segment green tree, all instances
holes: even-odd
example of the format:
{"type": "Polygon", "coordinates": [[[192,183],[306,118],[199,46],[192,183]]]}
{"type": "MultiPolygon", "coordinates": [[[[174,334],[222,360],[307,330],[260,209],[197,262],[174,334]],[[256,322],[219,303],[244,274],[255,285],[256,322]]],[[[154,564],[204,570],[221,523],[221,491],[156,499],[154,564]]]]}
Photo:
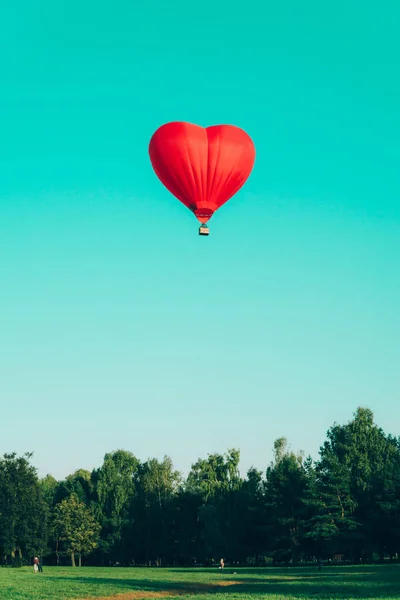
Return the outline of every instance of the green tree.
{"type": "Polygon", "coordinates": [[[47,533],[47,507],[40,488],[36,470],[29,462],[33,454],[28,453],[19,457],[14,453],[5,455],[0,460],[0,550],[2,555],[13,560],[17,557],[20,561],[27,560],[32,553],[42,553],[46,545],[47,533]]]}
{"type": "Polygon", "coordinates": [[[233,549],[236,560],[243,562],[248,558],[254,556],[255,565],[259,564],[260,557],[265,554],[267,547],[267,542],[265,534],[266,520],[264,483],[262,476],[262,472],[252,466],[248,471],[238,495],[237,506],[237,511],[234,519],[235,529],[235,538],[236,544],[233,545],[233,549]]]}
{"type": "Polygon", "coordinates": [[[140,464],[135,480],[137,495],[133,506],[136,516],[133,536],[136,540],[136,547],[141,546],[142,558],[147,562],[155,559],[160,566],[170,556],[174,554],[176,524],[174,520],[175,501],[181,482],[181,474],[175,470],[170,457],[165,456],[161,462],[154,458],[140,464]]]}
{"type": "Polygon", "coordinates": [[[348,553],[359,536],[360,523],[358,521],[356,512],[357,502],[352,489],[351,467],[349,449],[350,440],[349,433],[345,428],[334,425],[328,432],[328,438],[320,452],[320,460],[316,463],[315,477],[313,484],[312,494],[315,511],[313,518],[309,521],[308,537],[315,541],[318,556],[334,553],[348,553]]]}
{"type": "Polygon", "coordinates": [[[191,491],[200,494],[204,501],[208,501],[217,495],[219,491],[224,492],[239,489],[241,482],[238,467],[240,459],[240,451],[236,449],[230,449],[226,455],[216,454],[210,454],[207,459],[200,459],[192,466],[186,482],[186,488],[191,491]]]}
{"type": "Polygon", "coordinates": [[[120,560],[125,551],[125,541],[130,524],[130,509],[136,493],[135,480],[139,465],[139,460],[131,453],[121,449],[105,455],[103,465],[92,474],[92,481],[94,488],[94,496],[93,509],[102,527],[102,533],[100,546],[103,562],[106,556],[112,560],[120,560]]]}
{"type": "Polygon", "coordinates": [[[377,551],[383,561],[385,552],[392,558],[399,553],[400,543],[400,440],[389,435],[387,438],[387,446],[381,472],[377,477],[376,488],[376,508],[370,516],[370,524],[377,551]]]}
{"type": "Polygon", "coordinates": [[[55,500],[58,486],[59,485],[57,481],[53,476],[48,474],[43,478],[39,480],[39,485],[42,492],[43,497],[48,507],[52,507],[55,504],[55,500]]]}
{"type": "Polygon", "coordinates": [[[70,554],[72,567],[75,567],[75,554],[79,554],[79,566],[81,566],[82,555],[87,555],[96,548],[101,527],[94,517],[90,509],[87,508],[84,503],[80,502],[75,494],[72,494],[55,507],[53,521],[53,527],[58,539],[63,543],[66,551],[70,554]]]}
{"type": "Polygon", "coordinates": [[[207,459],[200,459],[192,466],[185,485],[186,492],[198,496],[198,518],[202,526],[200,534],[202,545],[201,560],[208,561],[216,556],[225,556],[237,546],[238,532],[237,528],[239,492],[243,483],[239,473],[240,450],[230,449],[225,455],[217,454],[210,454],[207,459]]]}
{"type": "Polygon", "coordinates": [[[287,439],[279,438],[274,445],[274,460],[267,470],[266,477],[265,494],[268,540],[267,544],[275,560],[280,561],[297,560],[302,553],[302,545],[308,511],[307,503],[308,487],[307,471],[304,466],[302,453],[296,454],[288,449],[287,439]]]}
{"type": "Polygon", "coordinates": [[[317,477],[322,500],[341,539],[336,546],[357,561],[363,556],[370,559],[375,551],[383,556],[388,538],[393,543],[392,520],[397,519],[398,509],[397,493],[399,478],[399,447],[397,441],[384,433],[374,422],[374,415],[370,409],[359,407],[352,420],[344,425],[334,424],[327,433],[327,439],[320,451],[320,460],[317,465],[317,477]]]}

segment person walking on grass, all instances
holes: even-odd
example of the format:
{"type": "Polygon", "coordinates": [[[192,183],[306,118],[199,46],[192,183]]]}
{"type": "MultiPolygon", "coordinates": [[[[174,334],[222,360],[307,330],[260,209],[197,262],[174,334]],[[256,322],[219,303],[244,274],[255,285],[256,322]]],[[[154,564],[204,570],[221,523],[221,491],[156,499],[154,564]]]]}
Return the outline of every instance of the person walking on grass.
{"type": "Polygon", "coordinates": [[[221,558],[220,563],[220,568],[221,572],[223,572],[224,566],[224,562],[223,558],[221,558]]]}
{"type": "Polygon", "coordinates": [[[37,556],[35,556],[33,562],[34,569],[34,573],[37,573],[38,572],[38,568],[39,560],[37,556]]]}
{"type": "Polygon", "coordinates": [[[42,557],[38,558],[39,562],[38,563],[38,570],[41,574],[43,572],[42,563],[42,557]]]}

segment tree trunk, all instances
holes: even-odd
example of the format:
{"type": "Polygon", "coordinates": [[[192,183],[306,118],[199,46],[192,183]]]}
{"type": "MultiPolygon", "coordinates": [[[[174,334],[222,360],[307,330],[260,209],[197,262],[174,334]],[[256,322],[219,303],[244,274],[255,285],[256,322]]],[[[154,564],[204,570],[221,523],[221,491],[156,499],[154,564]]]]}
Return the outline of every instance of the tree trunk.
{"type": "Polygon", "coordinates": [[[71,552],[71,566],[74,567],[76,566],[75,559],[75,553],[73,552],[71,552]]]}
{"type": "Polygon", "coordinates": [[[83,555],[79,554],[79,567],[83,566],[82,565],[82,556],[83,555]]]}

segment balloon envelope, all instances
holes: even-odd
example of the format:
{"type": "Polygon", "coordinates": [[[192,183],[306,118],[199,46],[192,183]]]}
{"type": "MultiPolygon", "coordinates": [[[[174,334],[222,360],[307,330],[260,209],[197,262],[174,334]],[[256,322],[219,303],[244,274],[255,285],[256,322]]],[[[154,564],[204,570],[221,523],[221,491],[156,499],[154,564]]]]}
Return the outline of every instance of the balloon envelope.
{"type": "Polygon", "coordinates": [[[248,178],[254,165],[255,157],[255,148],[250,136],[240,128],[230,125],[219,125],[206,128],[183,122],[172,122],[161,126],[152,136],[149,146],[150,159],[155,173],[167,189],[188,208],[193,212],[201,223],[207,222],[215,212],[241,188],[248,178]]]}

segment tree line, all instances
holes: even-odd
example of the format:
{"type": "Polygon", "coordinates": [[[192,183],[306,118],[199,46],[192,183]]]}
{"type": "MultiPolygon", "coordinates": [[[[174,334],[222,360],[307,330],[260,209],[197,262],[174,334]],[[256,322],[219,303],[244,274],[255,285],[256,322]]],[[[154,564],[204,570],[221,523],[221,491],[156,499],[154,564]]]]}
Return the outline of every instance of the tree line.
{"type": "Polygon", "coordinates": [[[240,565],[291,564],[312,560],[371,561],[397,558],[400,551],[400,439],[387,434],[375,423],[372,411],[359,407],[351,421],[343,425],[335,424],[329,429],[316,461],[290,449],[284,437],[274,442],[274,459],[264,473],[253,467],[242,477],[239,471],[240,450],[233,449],[224,454],[211,454],[193,464],[187,477],[183,478],[167,455],[162,461],[153,458],[143,462],[128,451],[120,450],[106,454],[102,465],[91,472],[80,469],[59,482],[50,475],[40,479],[31,463],[32,455],[7,454],[0,458],[0,554],[5,564],[18,566],[30,561],[33,554],[43,556],[46,564],[82,564],[99,565],[209,565],[223,557],[227,563],[240,565]]]}

